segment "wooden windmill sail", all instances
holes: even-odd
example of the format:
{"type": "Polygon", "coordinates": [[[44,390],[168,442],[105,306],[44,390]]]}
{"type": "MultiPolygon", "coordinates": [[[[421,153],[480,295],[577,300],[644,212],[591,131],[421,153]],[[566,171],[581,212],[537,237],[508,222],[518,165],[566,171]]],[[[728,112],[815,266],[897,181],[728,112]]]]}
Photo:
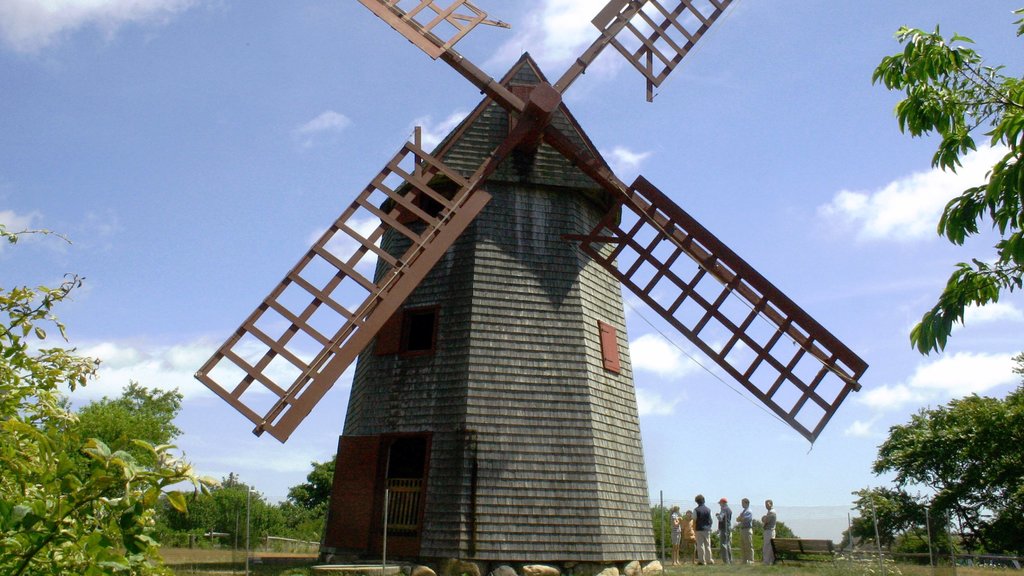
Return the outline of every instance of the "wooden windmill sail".
{"type": "Polygon", "coordinates": [[[866,369],[867,364],[645,178],[626,185],[613,174],[562,103],[562,95],[606,46],[614,46],[646,78],[648,98],[728,6],[732,0],[611,0],[593,21],[599,37],[553,85],[527,57],[499,82],[454,51],[454,44],[479,24],[498,24],[469,2],[359,0],[432,58],[444,60],[487,96],[474,115],[433,154],[408,142],[196,375],[255,424],[255,430],[284,441],[360,354],[338,460],[363,466],[337,479],[334,515],[360,519],[360,528],[327,533],[336,548],[374,553],[384,487],[394,487],[405,512],[395,513],[394,543],[413,556],[459,556],[495,560],[606,561],[648,557],[652,553],[635,405],[618,284],[629,289],[801,435],[814,441],[866,369]],[[580,491],[594,494],[584,508],[596,512],[590,524],[575,531],[558,518],[580,519],[564,502],[580,491]],[[538,412],[565,424],[563,443],[544,442],[559,433],[517,435],[524,421],[539,429],[538,412]],[[509,345],[496,373],[477,360],[507,343],[531,342],[527,353],[509,345]],[[498,517],[509,512],[518,519],[516,534],[497,534],[498,517]],[[520,223],[502,237],[494,232],[510,221],[520,223]],[[369,235],[359,231],[365,221],[379,222],[369,235]],[[566,366],[558,352],[563,353],[580,359],[566,366]],[[559,488],[559,477],[583,483],[559,488]],[[504,310],[505,330],[492,318],[504,310]],[[529,338],[518,339],[524,325],[531,328],[529,338]]]}

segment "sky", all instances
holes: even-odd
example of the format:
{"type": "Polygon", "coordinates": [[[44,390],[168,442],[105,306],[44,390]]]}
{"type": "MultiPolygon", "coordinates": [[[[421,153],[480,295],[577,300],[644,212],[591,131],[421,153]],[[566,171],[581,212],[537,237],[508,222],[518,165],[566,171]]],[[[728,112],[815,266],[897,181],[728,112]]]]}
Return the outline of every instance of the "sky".
{"type": "MultiPolygon", "coordinates": [[[[274,502],[304,480],[312,462],[332,459],[344,419],[351,373],[345,375],[286,444],[252,435],[250,424],[191,377],[418,126],[435,143],[479,101],[480,93],[441,61],[433,61],[353,0],[0,0],[0,221],[11,230],[46,228],[69,238],[31,237],[16,246],[0,246],[0,286],[54,284],[69,272],[85,277],[84,286],[56,311],[69,328],[70,347],[103,360],[98,379],[72,397],[76,405],[118,393],[131,380],[184,393],[178,446],[201,473],[220,479],[233,471],[274,502]]],[[[870,471],[879,443],[916,411],[974,393],[1001,397],[1020,384],[1011,357],[1023,350],[1024,302],[1018,293],[970,313],[943,353],[922,356],[909,345],[909,329],[934,302],[956,262],[992,258],[995,237],[987,232],[957,248],[935,234],[942,206],[957,193],[981,182],[999,151],[982,144],[955,175],[931,169],[935,140],[901,135],[892,111],[900,96],[870,82],[879,59],[900,49],[892,35],[901,24],[969,36],[988,61],[1019,77],[1023,67],[1009,0],[737,1],[647,104],[643,79],[615,53],[607,52],[567,92],[566,104],[624,182],[642,173],[868,362],[862,390],[848,399],[813,446],[764,409],[627,293],[627,329],[635,375],[651,500],[691,507],[694,495],[775,501],[780,518],[807,536],[839,537],[854,490],[891,481],[870,471]]],[[[458,51],[497,78],[527,50],[554,79],[597,34],[589,23],[605,0],[479,1],[475,4],[512,28],[479,27],[458,45],[458,51]]]]}

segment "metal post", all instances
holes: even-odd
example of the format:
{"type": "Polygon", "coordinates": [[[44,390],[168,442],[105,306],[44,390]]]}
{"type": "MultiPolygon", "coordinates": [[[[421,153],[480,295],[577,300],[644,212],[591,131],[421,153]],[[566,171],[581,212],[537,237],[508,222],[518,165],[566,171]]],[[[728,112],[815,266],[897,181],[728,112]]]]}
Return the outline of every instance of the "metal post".
{"type": "Polygon", "coordinates": [[[956,556],[953,539],[952,532],[951,533],[952,525],[952,516],[950,516],[949,522],[947,525],[947,533],[949,540],[951,562],[951,566],[954,574],[956,573],[956,556]]]}
{"type": "Polygon", "coordinates": [[[852,527],[852,520],[851,515],[848,511],[848,537],[850,549],[849,552],[849,557],[852,563],[854,551],[854,537],[852,527]]]}
{"type": "Polygon", "coordinates": [[[661,517],[661,555],[662,563],[666,563],[665,541],[666,525],[665,508],[664,506],[663,491],[659,490],[659,514],[661,517]]]}
{"type": "Polygon", "coordinates": [[[387,551],[388,517],[390,487],[389,486],[391,455],[393,444],[389,443],[387,451],[387,457],[384,476],[385,488],[383,512],[383,529],[382,552],[382,561],[381,576],[385,576],[387,551]]]}
{"type": "Polygon", "coordinates": [[[246,541],[245,564],[245,575],[250,576],[250,561],[249,557],[250,549],[250,518],[251,496],[251,488],[247,487],[246,523],[246,541]]]}
{"type": "Polygon", "coordinates": [[[390,489],[386,487],[385,491],[383,512],[384,516],[383,521],[383,526],[382,561],[381,576],[386,576],[386,566],[388,522],[389,497],[390,489]]]}
{"type": "Polygon", "coordinates": [[[935,566],[933,551],[932,546],[932,537],[930,525],[930,520],[929,507],[925,506],[926,524],[926,529],[928,542],[929,556],[929,562],[930,566],[934,568],[935,566]]]}
{"type": "Polygon", "coordinates": [[[885,576],[885,572],[884,561],[882,553],[877,517],[873,495],[872,494],[870,499],[872,511],[874,528],[876,539],[876,547],[878,551],[881,576],[885,576]]]}
{"type": "Polygon", "coordinates": [[[236,510],[236,519],[234,535],[234,542],[232,550],[232,556],[231,560],[232,568],[232,574],[236,573],[235,572],[236,566],[234,565],[234,561],[237,560],[238,538],[238,534],[240,522],[240,511],[236,510]]]}

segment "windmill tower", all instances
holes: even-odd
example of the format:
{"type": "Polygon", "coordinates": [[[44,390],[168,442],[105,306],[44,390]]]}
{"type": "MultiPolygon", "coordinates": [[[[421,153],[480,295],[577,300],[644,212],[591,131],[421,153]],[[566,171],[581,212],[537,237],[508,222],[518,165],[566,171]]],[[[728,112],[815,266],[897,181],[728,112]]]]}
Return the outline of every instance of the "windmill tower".
{"type": "Polygon", "coordinates": [[[866,370],[866,363],[644,177],[627,186],[615,176],[562,103],[562,95],[606,47],[613,46],[646,78],[648,98],[730,4],[731,0],[611,0],[593,20],[599,37],[553,85],[526,56],[499,82],[454,51],[454,44],[479,24],[501,25],[466,0],[359,0],[365,6],[433,58],[443,60],[487,96],[482,104],[433,154],[407,142],[196,375],[264,432],[283,442],[358,356],[346,425],[341,439],[325,551],[364,556],[456,557],[482,561],[615,562],[654,557],[635,401],[619,286],[625,286],[785,422],[813,442],[866,370]],[[358,231],[367,220],[375,224],[369,235],[358,231]]]}
{"type": "MultiPolygon", "coordinates": [[[[492,200],[358,358],[339,456],[325,549],[328,554],[381,554],[383,493],[389,488],[388,554],[430,558],[471,558],[483,561],[580,561],[607,562],[654,557],[637,408],[630,369],[619,281],[562,237],[588,233],[615,204],[602,189],[550,147],[512,154],[489,178],[487,188],[492,200]]],[[[506,137],[510,115],[500,106],[485,99],[435,153],[450,167],[472,170],[506,137]]],[[[524,95],[544,80],[534,62],[525,55],[501,83],[524,95]]],[[[553,119],[582,146],[594,149],[563,105],[553,119]]],[[[394,232],[384,235],[382,246],[394,255],[404,252],[409,240],[394,232]]]]}

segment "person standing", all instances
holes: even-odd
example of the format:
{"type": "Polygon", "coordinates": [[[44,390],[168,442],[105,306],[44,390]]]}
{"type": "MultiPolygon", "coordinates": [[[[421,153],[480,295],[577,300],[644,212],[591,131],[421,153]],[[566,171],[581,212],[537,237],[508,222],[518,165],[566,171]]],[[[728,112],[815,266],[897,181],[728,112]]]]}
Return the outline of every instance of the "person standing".
{"type": "Polygon", "coordinates": [[[764,530],[763,560],[765,565],[769,565],[773,564],[775,560],[774,553],[771,542],[775,535],[775,531],[777,520],[776,514],[773,510],[773,501],[769,499],[765,501],[765,506],[767,510],[766,514],[762,518],[762,522],[764,530]]]}
{"type": "Polygon", "coordinates": [[[742,560],[744,564],[752,564],[754,559],[753,542],[752,534],[753,530],[752,524],[753,518],[749,506],[750,502],[748,498],[743,498],[741,501],[743,508],[737,518],[737,525],[739,529],[741,538],[741,548],[742,560]]]}
{"type": "Polygon", "coordinates": [[[692,510],[687,510],[683,517],[681,525],[682,529],[682,548],[684,562],[688,556],[690,563],[696,563],[696,553],[695,546],[696,540],[692,510]]]}
{"type": "Polygon", "coordinates": [[[720,511],[716,514],[718,522],[718,530],[720,542],[720,558],[724,564],[731,564],[731,542],[732,520],[732,512],[727,503],[727,499],[723,497],[719,500],[720,507],[720,511]]]}
{"type": "Polygon", "coordinates": [[[710,544],[710,536],[713,523],[711,511],[705,504],[705,499],[703,495],[699,494],[694,498],[698,506],[694,509],[694,518],[696,537],[696,556],[698,565],[703,565],[714,564],[710,544]]]}
{"type": "Polygon", "coordinates": [[[672,560],[672,566],[679,565],[679,552],[682,534],[682,516],[680,512],[679,506],[673,506],[671,509],[670,519],[671,523],[672,560]]]}

